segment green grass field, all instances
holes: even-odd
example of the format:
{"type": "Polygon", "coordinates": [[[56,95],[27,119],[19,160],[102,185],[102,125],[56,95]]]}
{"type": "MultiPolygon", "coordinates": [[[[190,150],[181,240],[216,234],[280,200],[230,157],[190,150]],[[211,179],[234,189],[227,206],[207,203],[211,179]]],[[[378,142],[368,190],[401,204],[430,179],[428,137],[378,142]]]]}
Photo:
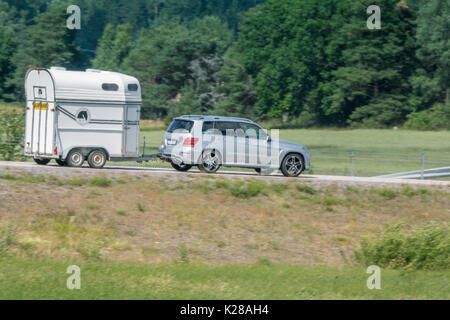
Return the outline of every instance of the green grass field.
{"type": "MultiPolygon", "coordinates": [[[[316,129],[292,129],[288,130],[280,130],[280,139],[302,144],[308,147],[312,157],[312,169],[310,173],[319,174],[350,175],[350,151],[355,149],[354,168],[354,174],[358,176],[373,176],[421,169],[421,152],[425,153],[425,169],[446,166],[450,166],[450,131],[428,132],[401,130],[360,129],[354,130],[316,129]]],[[[146,140],[146,153],[156,153],[163,137],[164,131],[160,130],[142,131],[141,136],[141,146],[146,140]]],[[[156,162],[145,165],[154,166],[169,166],[156,162]]]]}
{"type": "Polygon", "coordinates": [[[163,265],[147,265],[136,263],[89,262],[78,264],[81,269],[81,290],[67,290],[66,281],[69,276],[66,272],[68,266],[75,262],[63,262],[52,260],[37,260],[14,258],[0,259],[0,299],[449,299],[449,271],[402,271],[386,270],[381,272],[381,290],[369,290],[366,285],[368,275],[363,268],[353,268],[309,267],[259,264],[251,266],[235,265],[217,266],[182,263],[163,265]]]}

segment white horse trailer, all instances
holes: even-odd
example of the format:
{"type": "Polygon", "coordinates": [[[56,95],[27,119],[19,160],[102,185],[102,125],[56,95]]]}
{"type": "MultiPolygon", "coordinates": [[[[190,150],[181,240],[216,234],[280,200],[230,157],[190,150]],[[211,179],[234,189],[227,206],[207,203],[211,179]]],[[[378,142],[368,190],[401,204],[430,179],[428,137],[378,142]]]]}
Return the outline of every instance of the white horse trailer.
{"type": "Polygon", "coordinates": [[[26,156],[33,157],[38,164],[47,164],[51,159],[55,159],[58,164],[79,167],[87,160],[91,168],[102,168],[107,160],[118,161],[139,160],[139,147],[141,92],[140,84],[136,78],[119,73],[89,69],[85,71],[68,71],[64,68],[53,67],[49,69],[36,68],[28,71],[25,79],[26,103],[26,120],[24,150],[26,156]]]}

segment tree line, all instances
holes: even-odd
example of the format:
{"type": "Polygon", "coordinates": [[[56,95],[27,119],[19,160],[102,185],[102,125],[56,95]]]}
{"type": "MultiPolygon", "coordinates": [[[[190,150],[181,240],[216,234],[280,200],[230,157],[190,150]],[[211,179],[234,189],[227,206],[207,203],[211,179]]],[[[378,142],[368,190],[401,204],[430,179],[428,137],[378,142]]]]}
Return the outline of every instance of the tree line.
{"type": "Polygon", "coordinates": [[[246,116],[275,123],[281,126],[309,127],[314,126],[332,126],[375,127],[404,126],[417,129],[450,129],[450,67],[449,26],[450,3],[446,0],[265,0],[135,0],[79,0],[82,17],[81,30],[66,29],[68,1],[0,1],[0,99],[6,101],[23,101],[23,76],[30,66],[64,66],[70,69],[96,68],[127,73],[138,78],[142,86],[143,102],[143,117],[169,119],[173,116],[192,113],[246,116]],[[381,7],[381,29],[370,30],[367,26],[367,7],[373,3],[381,7]]]}

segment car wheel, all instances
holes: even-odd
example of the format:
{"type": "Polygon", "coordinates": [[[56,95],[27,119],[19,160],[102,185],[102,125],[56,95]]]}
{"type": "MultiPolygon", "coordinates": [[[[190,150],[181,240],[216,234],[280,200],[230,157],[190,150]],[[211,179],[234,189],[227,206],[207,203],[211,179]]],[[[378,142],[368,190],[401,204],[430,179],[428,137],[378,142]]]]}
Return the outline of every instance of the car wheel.
{"type": "Polygon", "coordinates": [[[198,167],[201,172],[208,173],[213,173],[217,172],[221,165],[221,161],[219,153],[215,150],[205,150],[202,154],[201,160],[199,165],[198,166],[198,167]]]}
{"type": "Polygon", "coordinates": [[[261,174],[262,171],[261,168],[255,168],[254,170],[259,174],[261,174]]]}
{"type": "Polygon", "coordinates": [[[85,158],[81,150],[77,149],[74,149],[70,151],[66,159],[66,162],[68,166],[73,167],[81,167],[83,164],[85,160],[85,158]]]}
{"type": "Polygon", "coordinates": [[[178,165],[174,163],[171,163],[172,167],[176,170],[178,171],[185,172],[191,169],[192,167],[192,165],[185,165],[187,164],[178,165]]]}
{"type": "Polygon", "coordinates": [[[100,149],[96,149],[98,150],[94,150],[89,154],[88,159],[88,163],[91,168],[100,169],[105,165],[107,157],[106,152],[100,149]]]}
{"type": "Polygon", "coordinates": [[[283,160],[281,166],[281,170],[284,176],[289,177],[295,177],[299,176],[302,172],[304,168],[304,164],[303,157],[299,154],[288,154],[283,160]]]}
{"type": "Polygon", "coordinates": [[[45,165],[49,163],[50,161],[50,159],[44,159],[34,158],[34,160],[37,164],[41,165],[45,165]]]}
{"type": "Polygon", "coordinates": [[[59,159],[55,159],[55,162],[60,166],[67,166],[67,163],[64,161],[59,159]]]}

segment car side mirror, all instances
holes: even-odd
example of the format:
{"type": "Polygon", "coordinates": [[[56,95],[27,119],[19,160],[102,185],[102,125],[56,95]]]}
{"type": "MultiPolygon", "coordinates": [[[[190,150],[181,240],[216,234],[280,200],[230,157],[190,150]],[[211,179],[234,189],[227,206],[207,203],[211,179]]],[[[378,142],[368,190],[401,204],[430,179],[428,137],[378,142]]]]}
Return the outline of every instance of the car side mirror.
{"type": "Polygon", "coordinates": [[[270,136],[268,135],[267,134],[266,141],[267,142],[271,142],[272,140],[270,136]]]}

